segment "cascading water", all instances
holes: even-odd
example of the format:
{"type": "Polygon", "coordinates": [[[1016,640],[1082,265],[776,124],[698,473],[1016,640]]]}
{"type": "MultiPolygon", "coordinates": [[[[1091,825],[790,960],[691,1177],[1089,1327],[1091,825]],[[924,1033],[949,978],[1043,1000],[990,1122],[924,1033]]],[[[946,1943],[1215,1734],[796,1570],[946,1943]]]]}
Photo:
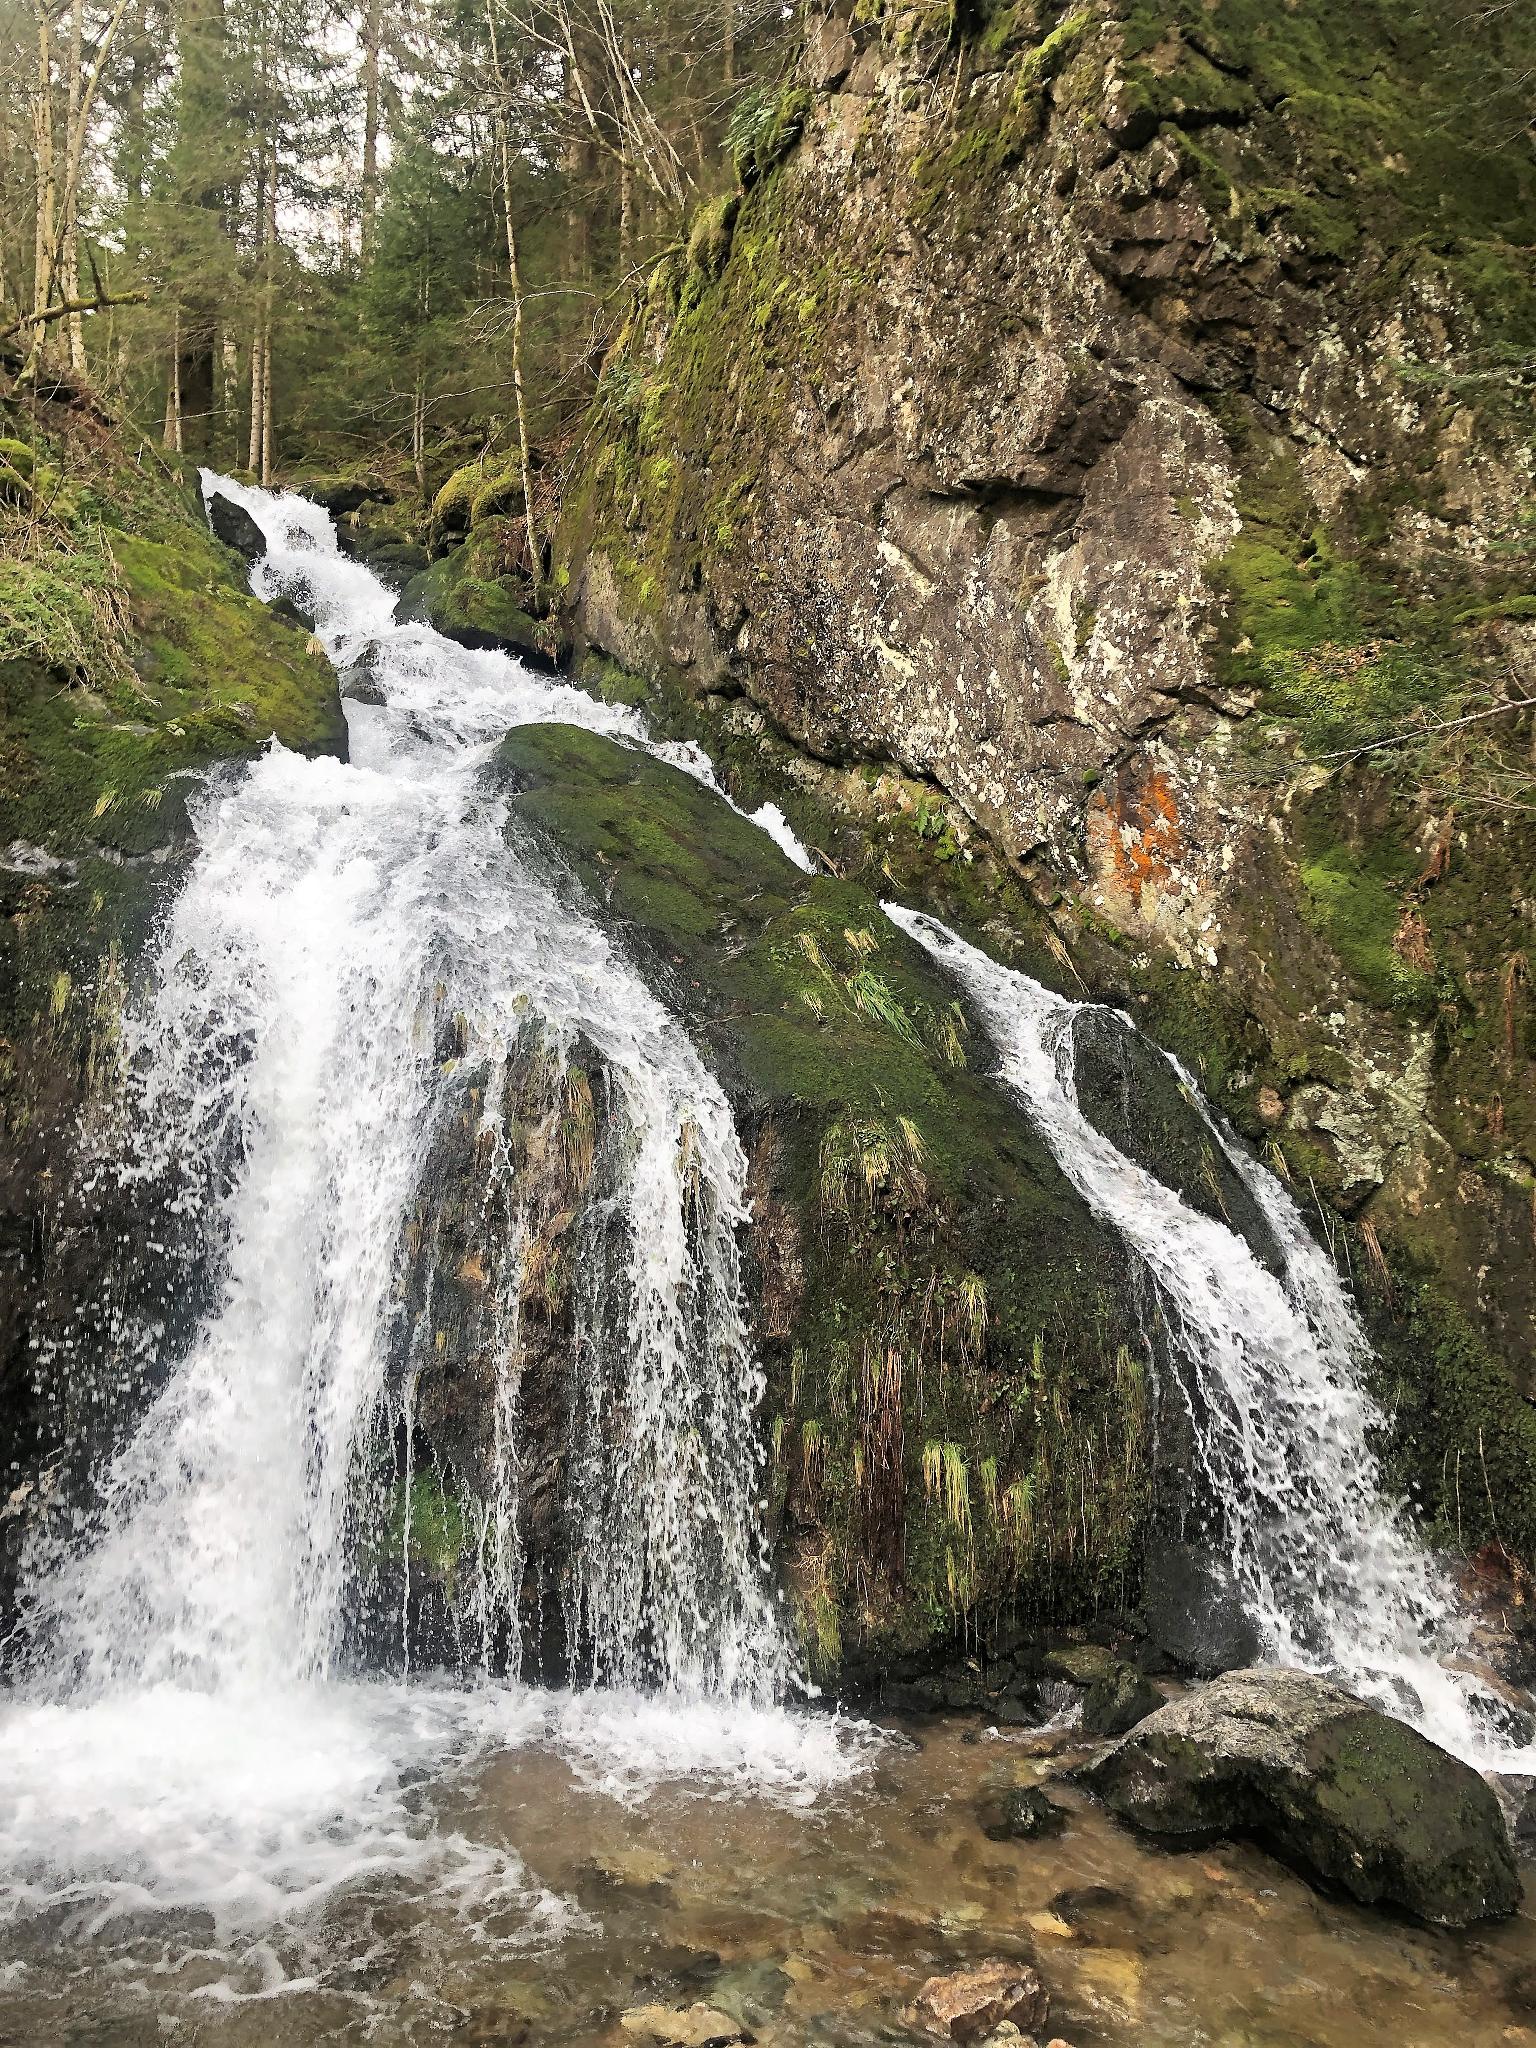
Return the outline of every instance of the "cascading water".
{"type": "MultiPolygon", "coordinates": [[[[433,1833],[414,1816],[401,1779],[481,1745],[551,1732],[604,1781],[626,1783],[648,1765],[713,1768],[793,1790],[842,1769],[836,1736],[775,1710],[788,1673],[759,1531],[758,1373],[745,1332],[737,1257],[746,1168],[727,1102],[683,1030],[530,853],[507,845],[507,816],[483,772],[495,739],[519,722],[558,719],[642,743],[640,721],[495,653],[465,651],[422,626],[395,626],[391,592],[338,552],[328,518],[307,502],[218,482],[266,535],[257,592],[299,597],[337,668],[367,662],[370,702],[349,705],[351,762],[301,759],[275,745],[243,774],[213,780],[191,803],[197,857],[158,934],[148,995],[124,1019],[121,1155],[99,1170],[176,1184],[214,1274],[213,1304],[99,1484],[84,1525],[39,1543],[24,1593],[32,1660],[0,1734],[0,1862],[7,1901],[202,1904],[238,1927],[304,1911],[338,1881],[380,1869],[421,1872],[452,1895],[518,1907],[519,1927],[536,1934],[559,1919],[508,1852],[433,1833]],[[371,1486],[392,1488],[398,1511],[372,1514],[410,1561],[412,1350],[401,1345],[405,1224],[442,1131],[479,1101],[486,1121],[531,1037],[558,1071],[579,1044],[602,1061],[608,1113],[601,1229],[589,1242],[576,1353],[578,1465],[568,1504],[575,1558],[567,1599],[573,1659],[602,1684],[654,1689],[660,1700],[550,1699],[483,1681],[478,1693],[350,1682],[342,1675],[348,1596],[371,1486]],[[377,1460],[398,1426],[406,1443],[404,1475],[377,1460]]],[[[513,1186],[489,1181],[508,1206],[492,1278],[495,1372],[492,1483],[475,1509],[477,1661],[518,1661],[518,1295],[526,1247],[513,1186]]]]}
{"type": "Polygon", "coordinates": [[[1075,1187],[1136,1252],[1155,1290],[1170,1346],[1199,1393],[1190,1413],[1205,1479],[1219,1510],[1236,1580],[1272,1660],[1332,1672],[1350,1689],[1376,1700],[1470,1762],[1505,1771],[1530,1767],[1502,1731],[1509,1712],[1471,1676],[1439,1662],[1461,1643],[1460,1623],[1448,1587],[1384,1491],[1370,1439],[1381,1420],[1359,1376],[1369,1346],[1332,1263],[1313,1241],[1285,1190],[1205,1110],[1191,1079],[1178,1068],[1191,1102],[1256,1203],[1281,1253],[1281,1271],[1272,1273],[1234,1228],[1196,1211],[1095,1129],[1078,1104],[1073,1054],[1072,1020],[1086,1008],[1001,965],[924,914],[887,904],[887,913],[953,973],[1000,1053],[1002,1074],[1075,1187]]]}

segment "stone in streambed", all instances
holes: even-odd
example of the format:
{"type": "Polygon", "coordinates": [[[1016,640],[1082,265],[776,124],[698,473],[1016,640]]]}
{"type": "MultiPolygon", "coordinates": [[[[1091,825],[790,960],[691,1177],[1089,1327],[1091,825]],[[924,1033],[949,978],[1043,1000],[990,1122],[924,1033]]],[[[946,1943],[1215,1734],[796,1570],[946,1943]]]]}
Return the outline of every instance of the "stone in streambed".
{"type": "Polygon", "coordinates": [[[678,2010],[660,2004],[633,2008],[620,2015],[619,2025],[627,2039],[656,2048],[732,2048],[732,2044],[750,2042],[752,2037],[732,2016],[703,2003],[697,2003],[678,2010]]]}
{"type": "Polygon", "coordinates": [[[1104,1648],[1092,1644],[1063,1646],[1047,1652],[1044,1661],[1046,1672],[1085,1688],[1081,1726],[1086,1734],[1101,1737],[1122,1735],[1164,1704],[1164,1696],[1142,1672],[1104,1648]]]}
{"type": "Polygon", "coordinates": [[[975,2044],[997,2035],[1007,2025],[1027,2034],[1046,2023],[1050,2001],[1035,1971],[1023,1963],[990,1958],[967,1969],[928,1978],[903,2018],[933,2036],[975,2044]]]}
{"type": "Polygon", "coordinates": [[[1252,1836],[1305,1874],[1337,1887],[1363,1903],[1393,1905],[1431,1923],[1457,1926],[1514,1912],[1521,1895],[1513,1851],[1494,1793],[1477,1773],[1410,1728],[1316,1675],[1284,1669],[1234,1671],[1151,1715],[1109,1752],[1077,1774],[1121,1819],[1152,1834],[1195,1842],[1226,1836],[1252,1836]]]}
{"type": "Polygon", "coordinates": [[[1066,1823],[1066,1815],[1038,1786],[1011,1786],[989,1796],[978,1806],[978,1820],[987,1837],[993,1841],[1042,1839],[1061,1832],[1066,1823]]]}

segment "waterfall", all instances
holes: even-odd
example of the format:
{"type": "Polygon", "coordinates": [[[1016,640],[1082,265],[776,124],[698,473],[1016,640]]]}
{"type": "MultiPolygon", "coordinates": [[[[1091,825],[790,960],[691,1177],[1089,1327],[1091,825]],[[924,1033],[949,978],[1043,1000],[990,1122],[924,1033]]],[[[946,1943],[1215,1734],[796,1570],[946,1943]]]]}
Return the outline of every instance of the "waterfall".
{"type": "Polygon", "coordinates": [[[1081,1196],[1119,1232],[1149,1278],[1176,1367],[1170,1378],[1188,1400],[1203,1482],[1217,1506],[1234,1576],[1271,1661],[1333,1672],[1346,1686],[1415,1724],[1444,1747],[1488,1768],[1524,1768],[1499,1731],[1508,1711],[1471,1676],[1439,1661],[1462,1644],[1461,1625],[1449,1587],[1384,1487],[1371,1440],[1382,1421],[1360,1377],[1369,1345],[1332,1262],[1311,1239],[1291,1198],[1205,1108],[1191,1079],[1174,1064],[1196,1113],[1255,1201],[1281,1256],[1274,1272],[1227,1223],[1198,1212],[1099,1133],[1079,1106],[1074,1069],[1072,1022],[1086,1008],[997,963],[930,917],[887,903],[887,913],[952,973],[997,1049],[1003,1077],[1081,1196]]]}
{"type": "MultiPolygon", "coordinates": [[[[518,1686],[520,1289],[530,1240],[495,1118],[506,1077],[532,1047],[560,1083],[579,1049],[602,1064],[600,1212],[579,1253],[565,1601],[572,1667],[603,1686],[650,1689],[660,1706],[568,1702],[567,1745],[623,1779],[665,1738],[690,1762],[797,1788],[839,1768],[837,1743],[774,1709],[790,1675],[760,1529],[760,1374],[747,1337],[737,1252],[747,1168],[727,1101],[685,1032],[529,847],[516,845],[484,767],[499,736],[520,722],[557,719],[642,745],[641,721],[497,653],[463,650],[424,626],[394,624],[392,593],[338,551],[329,518],[306,501],[205,478],[253,515],[268,542],[253,587],[301,603],[338,670],[368,670],[367,701],[349,702],[350,761],[303,759],[274,744],[244,770],[214,775],[190,799],[196,856],[154,939],[146,990],[123,1021],[118,1153],[97,1168],[173,1188],[212,1279],[212,1304],[98,1481],[83,1521],[36,1543],[22,1594],[32,1652],[0,1739],[0,1866],[15,1878],[0,1905],[98,1883],[108,1899],[209,1900],[238,1919],[310,1897],[357,1868],[398,1867],[522,1897],[515,1857],[429,1836],[401,1804],[400,1775],[484,1740],[520,1740],[549,1710],[518,1686]],[[477,1562],[463,1665],[480,1692],[357,1684],[346,1670],[349,1591],[368,1530],[399,1546],[408,1607],[418,1346],[432,1343],[432,1275],[415,1338],[406,1340],[408,1220],[445,1132],[478,1116],[485,1204],[500,1204],[483,1321],[494,1357],[490,1483],[467,1513],[477,1562]]],[[[410,1646],[401,1618],[394,1665],[400,1675],[410,1646]]]]}

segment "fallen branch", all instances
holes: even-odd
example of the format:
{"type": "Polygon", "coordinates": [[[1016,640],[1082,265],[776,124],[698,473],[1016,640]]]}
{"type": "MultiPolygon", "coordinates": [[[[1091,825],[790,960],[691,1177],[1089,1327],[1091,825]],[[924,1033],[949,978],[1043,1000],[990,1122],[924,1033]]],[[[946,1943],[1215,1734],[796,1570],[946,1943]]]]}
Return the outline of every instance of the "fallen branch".
{"type": "Polygon", "coordinates": [[[92,297],[68,299],[40,311],[24,314],[0,329],[0,342],[7,339],[27,328],[41,326],[60,319],[119,305],[146,303],[148,296],[146,289],[137,289],[122,293],[101,292],[92,297]]]}
{"type": "Polygon", "coordinates": [[[1317,765],[1343,759],[1351,759],[1373,751],[1455,730],[1481,720],[1513,711],[1536,709],[1536,696],[1509,700],[1501,704],[1452,720],[1411,727],[1385,738],[1308,758],[1298,765],[1304,766],[1317,765]]]}

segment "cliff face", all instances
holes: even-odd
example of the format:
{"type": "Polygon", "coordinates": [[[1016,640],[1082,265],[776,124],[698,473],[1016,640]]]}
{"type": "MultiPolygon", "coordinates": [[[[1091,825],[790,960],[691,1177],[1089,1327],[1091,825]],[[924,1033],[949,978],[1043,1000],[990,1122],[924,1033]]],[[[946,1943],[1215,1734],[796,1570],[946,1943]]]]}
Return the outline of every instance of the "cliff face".
{"type": "Polygon", "coordinates": [[[1536,656],[1529,338],[1536,313],[1528,26],[1475,20],[1459,0],[1341,9],[1324,0],[1100,0],[1070,11],[1025,0],[977,16],[861,5],[814,21],[799,70],[742,154],[741,191],[699,216],[686,250],[663,263],[608,365],[557,545],[557,570],[586,643],[649,677],[681,722],[707,725],[747,779],[776,776],[789,810],[845,870],[884,856],[892,830],[934,840],[930,899],[1006,944],[1009,919],[1098,992],[1127,1001],[1201,1072],[1235,1118],[1348,1223],[1392,1355],[1411,1359],[1391,1391],[1435,1454],[1489,1426],[1517,1474],[1536,1323],[1536,1032],[1528,987],[1536,845],[1530,765],[1536,656]]]}

